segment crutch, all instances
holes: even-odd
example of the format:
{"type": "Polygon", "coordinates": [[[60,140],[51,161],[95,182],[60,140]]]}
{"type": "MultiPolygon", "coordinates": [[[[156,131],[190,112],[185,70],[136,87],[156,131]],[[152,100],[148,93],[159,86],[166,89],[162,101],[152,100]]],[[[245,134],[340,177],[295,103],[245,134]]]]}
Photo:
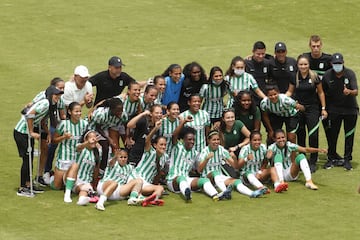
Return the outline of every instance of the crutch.
{"type": "Polygon", "coordinates": [[[25,121],[27,126],[28,136],[28,148],[27,148],[29,159],[28,157],[29,161],[29,170],[30,186],[30,192],[31,196],[35,196],[33,189],[32,174],[32,155],[31,138],[29,128],[26,117],[25,116],[25,121]]]}
{"type": "Polygon", "coordinates": [[[41,149],[41,141],[42,143],[41,136],[41,123],[39,123],[39,128],[38,126],[40,137],[40,139],[38,141],[38,155],[37,168],[36,183],[37,187],[39,187],[39,177],[40,165],[41,149]]]}

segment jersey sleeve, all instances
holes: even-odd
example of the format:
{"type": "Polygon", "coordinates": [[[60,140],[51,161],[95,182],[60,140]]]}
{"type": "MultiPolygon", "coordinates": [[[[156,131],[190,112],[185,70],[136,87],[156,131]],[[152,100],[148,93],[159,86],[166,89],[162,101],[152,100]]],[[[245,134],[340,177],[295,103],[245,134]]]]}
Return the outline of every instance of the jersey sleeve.
{"type": "Polygon", "coordinates": [[[35,104],[34,109],[37,114],[43,113],[47,111],[48,111],[49,107],[49,101],[46,99],[44,99],[36,103],[35,104]]]}
{"type": "Polygon", "coordinates": [[[269,99],[267,97],[263,99],[262,99],[260,103],[260,109],[263,111],[267,111],[267,107],[269,99]]]}
{"type": "Polygon", "coordinates": [[[198,162],[200,162],[200,163],[204,161],[209,153],[208,149],[207,147],[203,149],[200,153],[198,158],[198,162]]]}
{"type": "Polygon", "coordinates": [[[255,90],[260,87],[258,85],[258,84],[255,79],[251,74],[247,74],[249,75],[249,80],[251,88],[255,90]]]}
{"type": "Polygon", "coordinates": [[[67,120],[61,120],[56,129],[56,133],[60,134],[58,135],[62,135],[64,134],[64,130],[65,122],[67,120]]]}
{"type": "Polygon", "coordinates": [[[203,84],[200,90],[199,94],[201,98],[204,98],[207,94],[208,88],[208,84],[203,84]]]}

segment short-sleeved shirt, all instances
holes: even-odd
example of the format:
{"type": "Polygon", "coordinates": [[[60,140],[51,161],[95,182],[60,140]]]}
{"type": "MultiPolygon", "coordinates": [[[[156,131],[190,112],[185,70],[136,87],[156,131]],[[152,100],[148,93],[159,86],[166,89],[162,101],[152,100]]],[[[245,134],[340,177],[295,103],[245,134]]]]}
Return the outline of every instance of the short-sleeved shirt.
{"type": "Polygon", "coordinates": [[[276,154],[280,154],[282,158],[283,162],[283,168],[286,169],[290,167],[291,165],[291,154],[293,151],[297,151],[299,146],[297,144],[287,141],[285,146],[284,148],[280,148],[274,143],[269,146],[268,145],[268,150],[271,150],[273,153],[275,157],[276,154]]]}
{"type": "MultiPolygon", "coordinates": [[[[139,176],[149,183],[152,183],[155,176],[157,175],[158,171],[156,162],[157,156],[156,151],[155,149],[151,147],[149,151],[144,152],[140,161],[133,171],[132,174],[134,176],[139,176]]],[[[165,154],[158,158],[160,168],[164,168],[166,160],[168,156],[165,152],[165,154]]]]}
{"type": "Polygon", "coordinates": [[[112,79],[110,75],[108,70],[107,70],[100,72],[90,77],[89,81],[92,85],[96,87],[96,96],[94,104],[96,104],[102,100],[116,96],[122,93],[123,89],[132,81],[136,81],[134,79],[126,73],[125,72],[121,72],[120,76],[119,76],[114,79],[112,79]]]}
{"type": "Polygon", "coordinates": [[[116,161],[114,165],[112,166],[110,166],[108,165],[105,170],[103,178],[99,181],[101,182],[105,182],[110,180],[113,181],[114,181],[121,185],[123,185],[127,183],[128,178],[130,175],[133,169],[133,166],[129,164],[122,166],[116,161]]]}
{"type": "Polygon", "coordinates": [[[245,137],[242,133],[241,130],[244,126],[244,124],[239,120],[235,120],[235,122],[230,132],[226,131],[226,128],[223,132],[224,138],[224,146],[226,149],[230,149],[229,148],[237,145],[245,139],[245,137]]]}
{"type": "Polygon", "coordinates": [[[223,97],[222,93],[222,89],[220,85],[219,86],[212,84],[204,84],[201,89],[199,94],[203,99],[202,109],[209,113],[211,119],[221,118],[224,107],[223,97]]]}
{"type": "Polygon", "coordinates": [[[89,129],[94,130],[96,130],[96,126],[100,126],[101,130],[106,130],[110,128],[114,128],[118,126],[119,124],[126,123],[128,119],[127,116],[126,112],[123,112],[121,118],[119,118],[116,116],[111,114],[110,108],[106,107],[99,107],[92,113],[92,117],[90,122],[89,123],[89,129]]]}
{"type": "Polygon", "coordinates": [[[225,76],[225,80],[229,82],[230,89],[231,95],[230,93],[230,98],[228,102],[227,107],[231,107],[234,102],[233,95],[238,92],[241,91],[248,90],[246,91],[255,90],[259,87],[256,81],[252,75],[246,72],[245,72],[240,76],[228,76],[230,75],[225,76]]]}
{"type": "Polygon", "coordinates": [[[182,74],[178,82],[176,84],[170,77],[170,76],[165,77],[166,85],[165,92],[164,92],[162,101],[163,105],[166,105],[171,102],[178,102],[179,100],[181,90],[183,81],[184,81],[184,75],[182,74]]]}
{"type": "Polygon", "coordinates": [[[97,161],[94,154],[93,150],[87,149],[89,148],[85,148],[79,153],[77,153],[76,163],[79,164],[79,167],[77,175],[77,179],[87,183],[91,183],[93,179],[93,175],[94,171],[97,161]]]}
{"type": "Polygon", "coordinates": [[[326,108],[329,113],[333,113],[349,115],[354,115],[358,114],[359,109],[356,96],[348,95],[344,95],[343,91],[344,89],[344,85],[351,90],[358,89],[357,83],[357,79],[355,73],[350,69],[344,67],[343,74],[339,79],[333,70],[331,69],[325,72],[324,77],[323,75],[322,83],[326,99],[326,108]]]}
{"type": "Polygon", "coordinates": [[[184,82],[183,82],[182,86],[178,103],[179,104],[180,112],[181,112],[185,111],[189,109],[188,102],[190,96],[194,94],[198,94],[203,84],[207,83],[205,82],[200,80],[198,81],[193,81],[189,78],[185,78],[184,82]]]}
{"type": "Polygon", "coordinates": [[[189,115],[193,117],[193,121],[185,123],[186,126],[194,128],[196,131],[195,142],[194,149],[200,152],[206,145],[206,135],[205,128],[209,126],[210,126],[210,119],[209,114],[205,111],[200,109],[197,113],[193,114],[190,110],[188,110],[184,112],[179,115],[185,119],[189,115]]]}
{"type": "Polygon", "coordinates": [[[309,75],[306,77],[304,79],[300,73],[298,75],[298,81],[296,84],[295,90],[293,96],[293,98],[303,105],[319,105],[319,102],[317,90],[317,85],[320,84],[320,80],[321,79],[317,78],[312,81],[309,75]]]}
{"type": "Polygon", "coordinates": [[[295,59],[290,57],[286,57],[285,62],[281,63],[275,58],[271,60],[270,59],[271,69],[271,76],[273,81],[278,87],[280,91],[280,93],[284,93],[288,90],[289,84],[294,85],[295,85],[295,78],[297,70],[297,63],[295,59]]]}
{"type": "Polygon", "coordinates": [[[47,99],[43,99],[39,101],[32,105],[25,115],[23,115],[15,127],[15,130],[23,134],[28,134],[27,119],[32,117],[33,121],[33,126],[38,125],[41,121],[44,118],[48,116],[49,106],[49,102],[47,99]],[[30,111],[31,113],[34,109],[35,111],[35,115],[31,117],[30,111]]]}
{"type": "Polygon", "coordinates": [[[208,161],[201,174],[202,177],[207,177],[208,174],[213,172],[215,171],[219,171],[220,173],[221,169],[222,161],[230,158],[230,154],[229,153],[223,146],[219,145],[218,149],[214,151],[209,148],[210,147],[205,147],[201,152],[199,157],[199,161],[200,163],[204,161],[210,152],[214,152],[214,157],[208,160],[208,161]]]}
{"type": "Polygon", "coordinates": [[[74,161],[76,160],[76,148],[77,144],[79,144],[82,136],[85,132],[87,129],[88,123],[86,120],[80,119],[79,123],[74,123],[70,120],[64,120],[60,121],[60,122],[56,129],[56,133],[57,133],[61,136],[65,133],[71,133],[72,137],[69,139],[64,139],[64,140],[60,142],[58,149],[57,156],[57,160],[74,161]]]}
{"type": "Polygon", "coordinates": [[[71,81],[66,82],[64,91],[63,98],[65,105],[67,106],[72,102],[77,102],[79,103],[84,100],[84,96],[85,97],[87,93],[92,94],[93,92],[91,83],[88,81],[86,81],[85,85],[82,89],[78,89],[74,80],[69,80],[71,81]]]}
{"type": "Polygon", "coordinates": [[[179,125],[180,123],[179,119],[174,119],[176,120],[172,121],[167,117],[162,119],[162,123],[160,128],[159,131],[159,135],[165,137],[166,139],[166,151],[169,156],[171,154],[172,146],[172,140],[173,134],[175,130],[179,125]]]}
{"type": "Polygon", "coordinates": [[[126,112],[127,115],[129,119],[132,119],[137,114],[140,109],[140,98],[138,101],[132,102],[129,97],[129,96],[124,97],[126,98],[122,98],[119,96],[116,97],[123,101],[123,111],[126,112]]]}
{"type": "Polygon", "coordinates": [[[326,71],[332,67],[331,64],[331,58],[332,56],[330,54],[322,53],[323,54],[319,57],[321,58],[314,58],[311,56],[311,53],[312,52],[304,53],[304,55],[308,57],[310,65],[310,69],[316,72],[321,80],[325,72],[326,71]]]}
{"type": "Polygon", "coordinates": [[[261,115],[260,110],[257,106],[256,109],[255,114],[249,112],[245,114],[239,113],[237,113],[235,114],[236,120],[240,120],[247,128],[250,132],[251,131],[255,129],[255,124],[254,124],[256,120],[261,121],[261,115]]]}
{"type": "Polygon", "coordinates": [[[171,180],[178,176],[183,176],[185,177],[189,175],[189,173],[194,167],[196,163],[198,156],[198,152],[193,148],[189,150],[186,150],[182,141],[178,141],[173,147],[171,154],[170,160],[169,171],[167,176],[167,180],[171,180]]]}
{"type": "Polygon", "coordinates": [[[142,97],[141,95],[139,99],[140,103],[140,107],[142,111],[147,110],[151,110],[149,109],[153,106],[151,105],[154,105],[154,102],[148,103],[145,102],[144,95],[142,95],[142,97]]]}
{"type": "Polygon", "coordinates": [[[266,155],[267,149],[265,144],[260,144],[260,145],[259,149],[255,150],[251,147],[251,144],[248,144],[242,148],[241,149],[239,154],[239,158],[243,159],[247,158],[250,153],[253,155],[254,159],[246,161],[244,165],[241,170],[241,174],[245,174],[246,175],[251,173],[255,174],[256,172],[260,170],[263,163],[263,161],[266,155]]]}
{"type": "Polygon", "coordinates": [[[276,103],[272,103],[269,98],[265,98],[261,101],[260,106],[261,110],[269,112],[281,117],[291,117],[296,115],[297,113],[296,106],[296,102],[293,98],[288,97],[284,94],[279,94],[278,96],[278,100],[276,103]]]}

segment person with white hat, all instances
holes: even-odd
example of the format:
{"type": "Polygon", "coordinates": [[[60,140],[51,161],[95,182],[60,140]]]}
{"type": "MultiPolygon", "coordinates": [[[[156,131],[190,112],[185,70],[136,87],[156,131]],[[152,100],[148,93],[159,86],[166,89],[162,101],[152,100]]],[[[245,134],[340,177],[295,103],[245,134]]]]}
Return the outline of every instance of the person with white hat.
{"type": "Polygon", "coordinates": [[[65,83],[65,86],[63,98],[65,105],[67,106],[72,102],[76,102],[80,103],[81,106],[86,105],[87,109],[91,107],[93,103],[93,95],[92,86],[90,82],[87,81],[90,76],[89,72],[87,67],[83,65],[80,65],[75,68],[74,73],[73,79],[65,83]]]}

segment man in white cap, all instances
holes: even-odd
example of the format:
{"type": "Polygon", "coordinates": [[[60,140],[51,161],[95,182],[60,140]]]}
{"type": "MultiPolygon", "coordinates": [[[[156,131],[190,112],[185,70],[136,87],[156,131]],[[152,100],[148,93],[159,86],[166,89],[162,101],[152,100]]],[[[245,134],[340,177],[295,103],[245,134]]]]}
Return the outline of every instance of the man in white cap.
{"type": "Polygon", "coordinates": [[[74,73],[73,79],[65,83],[65,86],[63,98],[65,105],[67,106],[72,102],[76,102],[80,103],[81,106],[86,105],[87,109],[91,107],[93,102],[93,95],[92,86],[90,82],[87,81],[90,76],[89,72],[86,66],[80,65],[75,68],[74,73]]]}

